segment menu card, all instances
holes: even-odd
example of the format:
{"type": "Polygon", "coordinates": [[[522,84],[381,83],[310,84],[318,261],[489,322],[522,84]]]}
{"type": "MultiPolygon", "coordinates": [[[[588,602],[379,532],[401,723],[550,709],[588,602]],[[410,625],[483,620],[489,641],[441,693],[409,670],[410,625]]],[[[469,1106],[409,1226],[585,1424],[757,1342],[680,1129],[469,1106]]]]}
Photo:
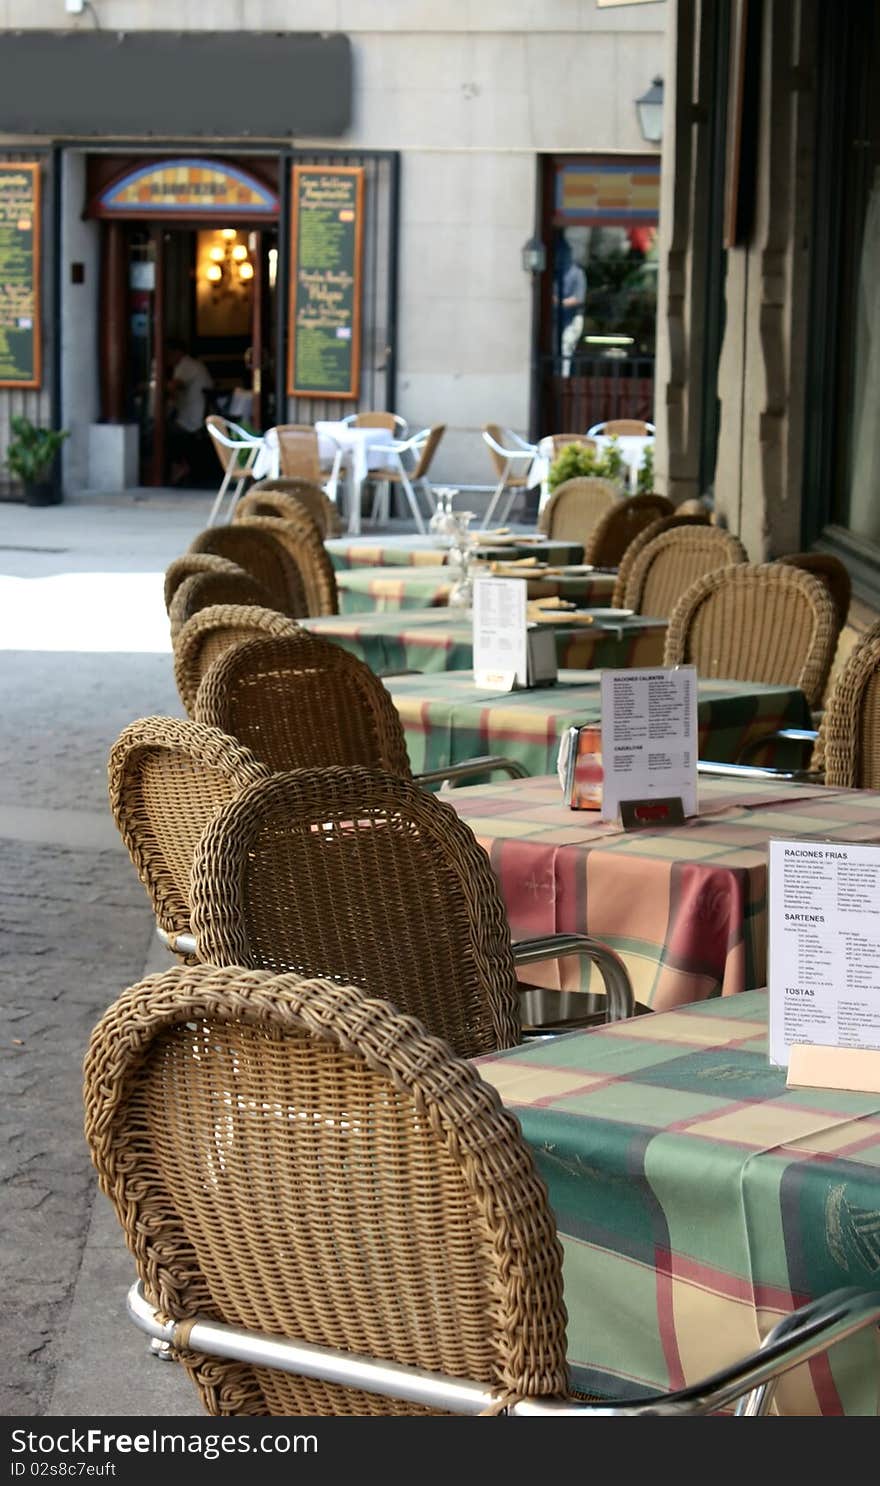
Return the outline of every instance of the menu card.
{"type": "Polygon", "coordinates": [[[617,819],[622,802],[638,802],[656,798],[680,798],[685,816],[697,812],[697,776],[698,736],[697,713],[697,675],[694,666],[601,671],[601,723],[603,780],[602,819],[617,819]]]}
{"type": "MultiPolygon", "coordinates": [[[[880,1049],[880,846],[801,840],[773,840],[769,847],[769,896],[770,930],[768,984],[770,1003],[770,1061],[788,1067],[793,1046],[808,1045],[842,1049],[880,1049]]],[[[859,1088],[858,1082],[842,1085],[859,1088]]]]}

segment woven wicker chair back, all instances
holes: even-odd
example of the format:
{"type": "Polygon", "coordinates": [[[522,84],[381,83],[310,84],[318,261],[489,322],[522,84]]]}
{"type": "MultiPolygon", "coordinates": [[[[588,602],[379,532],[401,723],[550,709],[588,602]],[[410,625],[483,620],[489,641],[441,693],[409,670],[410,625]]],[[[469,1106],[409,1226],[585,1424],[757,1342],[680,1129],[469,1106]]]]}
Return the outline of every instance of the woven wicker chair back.
{"type": "Polygon", "coordinates": [[[300,516],[283,518],[269,516],[251,517],[239,524],[239,529],[260,532],[278,544],[297,571],[299,585],[304,596],[305,613],[295,617],[315,617],[338,614],[339,602],[335,571],[318,524],[305,510],[300,516]]]}
{"type": "Polygon", "coordinates": [[[437,425],[431,427],[415,466],[410,477],[411,481],[418,481],[427,475],[438,447],[445,433],[446,425],[437,425]]]}
{"type": "Polygon", "coordinates": [[[240,574],[246,571],[237,563],[227,558],[207,553],[198,553],[186,552],[171,562],[165,572],[164,585],[164,596],[166,611],[170,611],[171,604],[178,587],[185,579],[197,573],[217,573],[240,574]]]}
{"type": "Polygon", "coordinates": [[[612,482],[601,478],[584,476],[572,478],[561,483],[555,490],[539,516],[538,528],[553,540],[573,542],[585,545],[602,519],[618,501],[617,491],[612,482]]]}
{"type": "Polygon", "coordinates": [[[518,1042],[519,1014],[509,930],[500,891],[486,855],[451,807],[409,780],[359,768],[324,768],[276,774],[229,804],[204,833],[193,869],[193,923],[201,960],[322,976],[368,988],[423,1019],[427,1027],[467,1057],[518,1042]]]}
{"type": "Polygon", "coordinates": [[[630,543],[643,530],[660,517],[673,514],[674,508],[668,499],[660,495],[648,493],[617,500],[594,527],[585,544],[584,561],[603,567],[617,567],[630,543]]]}
{"type": "Polygon", "coordinates": [[[618,436],[650,436],[651,430],[648,424],[643,420],[631,419],[613,419],[605,422],[602,429],[603,436],[607,437],[618,436]]]}
{"type": "Polygon", "coordinates": [[[834,654],[838,632],[836,611],[824,585],[810,574],[786,565],[741,563],[702,576],[682,597],[671,614],[665,649],[665,665],[694,663],[703,678],[718,677],[800,687],[812,708],[819,705],[834,654]]]}
{"type": "Polygon", "coordinates": [[[285,547],[278,542],[273,533],[253,528],[242,521],[231,525],[211,528],[199,533],[190,545],[189,552],[208,552],[225,557],[235,562],[259,582],[272,597],[272,606],[280,612],[304,618],[307,613],[305,594],[298,569],[285,547]]]}
{"type": "Polygon", "coordinates": [[[386,688],[365,663],[328,640],[301,631],[283,638],[261,638],[229,648],[211,667],[200,684],[194,711],[197,719],[236,737],[273,771],[336,765],[359,765],[410,778],[411,772],[403,729],[397,711],[386,688]]]}
{"type": "MultiPolygon", "coordinates": [[[[499,424],[488,424],[482,426],[482,432],[486,433],[497,443],[503,447],[507,447],[507,433],[499,424]]],[[[491,445],[486,445],[494,469],[499,479],[504,476],[508,462],[497,450],[493,449],[491,445]]]]}
{"type": "Polygon", "coordinates": [[[561,433],[550,436],[552,455],[554,459],[561,453],[564,448],[574,445],[595,452],[598,447],[595,440],[583,434],[571,433],[561,433]]]}
{"type": "Polygon", "coordinates": [[[280,425],[275,428],[278,439],[280,474],[284,477],[299,477],[321,486],[322,478],[318,434],[311,425],[280,425]]]}
{"type": "Polygon", "coordinates": [[[733,534],[707,524],[699,524],[694,528],[673,528],[654,537],[633,560],[626,589],[625,605],[640,614],[668,618],[677,602],[696,580],[704,574],[729,565],[747,561],[747,553],[740,541],[733,534]]]}
{"type": "Polygon", "coordinates": [[[354,426],[362,428],[380,428],[396,434],[399,426],[394,414],[382,411],[364,411],[357,414],[354,420],[354,426]]]}
{"type": "Polygon", "coordinates": [[[263,634],[281,636],[296,633],[298,628],[294,621],[279,612],[250,605],[217,605],[200,611],[182,627],[174,639],[174,674],[179,696],[188,715],[193,716],[198,689],[203,676],[218,657],[229,647],[263,634]]]}
{"type": "MultiPolygon", "coordinates": [[[[102,1188],[114,1206],[148,1298],[179,1320],[201,1313],[228,1324],[484,1382],[510,1398],[564,1394],[567,1385],[561,1251],[546,1193],[518,1124],[480,1073],[408,1016],[354,988],[317,980],[204,966],[176,967],[132,987],[104,1014],[92,1035],[85,1066],[86,1134],[102,1188]]],[[[209,1415],[424,1415],[425,1408],[256,1366],[209,1358],[184,1349],[180,1357],[209,1415]]]]}
{"type": "Polygon", "coordinates": [[[169,612],[172,643],[185,623],[202,609],[218,604],[253,605],[272,609],[272,597],[258,581],[242,570],[234,573],[218,572],[196,573],[187,578],[177,588],[169,612]]]}
{"type": "Polygon", "coordinates": [[[151,717],[133,723],[122,732],[110,752],[108,770],[110,809],[140,878],[149,895],[157,922],[169,934],[190,931],[190,876],[196,844],[212,815],[246,786],[266,776],[268,772],[240,743],[217,730],[179,719],[151,717]]]}
{"type": "Polygon", "coordinates": [[[811,573],[825,584],[835,605],[841,630],[847,624],[852,590],[850,574],[843,562],[832,553],[812,552],[795,552],[784,556],[777,560],[799,568],[811,573]]]}
{"type": "Polygon", "coordinates": [[[629,544],[619,562],[612,603],[616,608],[625,606],[628,581],[633,562],[648,543],[663,532],[681,526],[708,525],[708,514],[682,515],[678,509],[673,515],[658,517],[641,531],[629,544]]]}
{"type": "Polygon", "coordinates": [[[314,519],[324,538],[338,536],[343,527],[337,507],[320,487],[304,479],[278,477],[256,483],[239,502],[233,517],[233,523],[254,516],[273,516],[285,519],[299,519],[303,509],[314,519]]]}
{"type": "Polygon", "coordinates": [[[828,698],[821,728],[826,784],[838,787],[880,789],[880,621],[868,630],[843,666],[828,698]]]}

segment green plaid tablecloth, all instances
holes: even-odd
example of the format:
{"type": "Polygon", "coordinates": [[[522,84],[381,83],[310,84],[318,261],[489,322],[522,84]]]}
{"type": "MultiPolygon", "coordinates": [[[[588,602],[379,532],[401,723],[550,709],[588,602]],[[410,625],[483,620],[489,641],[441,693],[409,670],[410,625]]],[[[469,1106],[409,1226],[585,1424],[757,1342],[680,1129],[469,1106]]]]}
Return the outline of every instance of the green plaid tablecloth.
{"type": "MultiPolygon", "coordinates": [[[[638,1001],[660,1010],[718,995],[727,997],[767,982],[767,845],[773,837],[880,842],[880,792],[837,790],[782,782],[702,779],[699,791],[699,815],[681,825],[627,832],[614,822],[601,822],[594,811],[572,811],[563,804],[558,780],[553,776],[451,790],[445,796],[487,852],[500,885],[514,939],[559,932],[590,933],[612,945],[625,960],[638,1001]]],[[[578,963],[572,959],[529,969],[529,979],[552,985],[578,986],[578,963]]]]}
{"type": "MultiPolygon", "coordinates": [[[[783,1314],[840,1286],[877,1287],[880,1270],[880,1096],[785,1088],[784,1077],[766,1058],[767,997],[753,992],[519,1048],[479,1060],[479,1070],[517,1117],[545,1181],[563,1245],[569,1357],[576,1386],[601,1396],[623,1398],[690,1384],[754,1348],[783,1314]]],[[[878,1339],[868,1331],[783,1378],[776,1396],[780,1413],[878,1413],[878,1339]]]]}
{"type": "MultiPolygon", "coordinates": [[[[356,615],[339,615],[301,621],[309,630],[337,642],[371,666],[378,673],[411,670],[426,672],[468,670],[473,664],[472,620],[458,618],[447,608],[437,607],[423,611],[395,611],[356,615]]],[[[585,669],[659,665],[662,661],[666,629],[664,621],[636,620],[621,628],[575,625],[562,621],[549,626],[555,632],[558,666],[568,669],[575,667],[585,669]]]]}
{"type": "MultiPolygon", "coordinates": [[[[545,775],[555,770],[559,740],[567,726],[600,720],[600,689],[598,672],[570,670],[561,674],[557,685],[505,694],[476,687],[470,670],[390,679],[387,684],[404,724],[412,767],[417,773],[487,753],[504,754],[518,760],[531,774],[545,775]]],[[[731,763],[745,743],[783,726],[810,727],[809,711],[802,693],[794,688],[713,679],[699,682],[698,695],[701,758],[731,763]]]]}
{"type": "MultiPolygon", "coordinates": [[[[437,545],[431,536],[405,535],[354,540],[350,538],[331,539],[325,543],[334,567],[338,570],[398,566],[436,566],[446,564],[449,549],[437,545]]],[[[547,540],[541,543],[524,542],[517,544],[515,540],[508,544],[479,543],[477,550],[480,556],[490,560],[501,560],[533,553],[549,563],[561,565],[581,562],[584,548],[578,543],[547,540]]]]}
{"type": "MultiPolygon", "coordinates": [[[[449,566],[393,566],[384,568],[356,568],[338,571],[336,575],[341,613],[345,614],[445,606],[457,575],[449,566]]],[[[529,598],[548,598],[559,596],[586,606],[607,606],[610,602],[615,580],[614,574],[553,571],[544,576],[539,569],[524,567],[515,576],[523,576],[528,583],[529,598]]],[[[481,576],[479,569],[474,569],[474,576],[481,576]]],[[[487,568],[483,575],[491,576],[487,568]]]]}

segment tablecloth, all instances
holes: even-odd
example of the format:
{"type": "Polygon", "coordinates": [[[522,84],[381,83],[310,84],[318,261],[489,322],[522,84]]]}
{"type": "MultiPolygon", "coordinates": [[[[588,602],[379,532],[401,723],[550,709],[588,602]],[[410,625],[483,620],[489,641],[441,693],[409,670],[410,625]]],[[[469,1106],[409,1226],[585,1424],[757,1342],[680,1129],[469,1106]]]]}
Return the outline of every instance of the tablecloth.
{"type": "MultiPolygon", "coordinates": [[[[441,606],[421,611],[392,611],[332,616],[301,621],[310,631],[335,641],[367,663],[376,673],[409,670],[428,672],[469,670],[473,663],[472,620],[455,618],[455,612],[441,606]]],[[[665,622],[645,619],[617,628],[551,623],[556,639],[557,663],[561,669],[658,665],[662,660],[666,631],[665,622]]]]}
{"type": "MultiPolygon", "coordinates": [[[[344,538],[328,540],[326,546],[335,570],[399,566],[441,566],[448,562],[448,548],[438,545],[433,537],[408,534],[355,539],[344,538]]],[[[560,541],[546,541],[539,543],[524,540],[520,542],[478,543],[476,550],[479,557],[496,561],[533,554],[554,565],[580,563],[584,551],[580,544],[560,541]]]]}
{"type": "MultiPolygon", "coordinates": [[[[727,996],[765,984],[767,952],[767,844],[772,837],[880,841],[880,792],[823,789],[821,785],[702,779],[699,791],[700,815],[678,826],[627,832],[587,811],[572,811],[563,805],[557,778],[550,777],[453,790],[446,796],[488,853],[502,891],[514,939],[561,931],[589,932],[611,944],[624,957],[639,1002],[661,1009],[718,995],[727,996]]],[[[548,984],[578,985],[578,962],[570,960],[528,974],[548,984]]],[[[508,751],[495,736],[492,751],[508,751]]],[[[405,688],[406,677],[388,686],[405,688]]],[[[489,749],[472,746],[474,756],[489,749]]]]}
{"type": "MultiPolygon", "coordinates": [[[[385,568],[354,568],[339,570],[336,575],[341,613],[347,614],[406,609],[422,609],[448,603],[449,594],[458,574],[449,566],[392,566],[385,568]]],[[[565,573],[561,570],[544,575],[540,570],[523,567],[516,576],[524,576],[529,584],[529,597],[563,597],[587,606],[606,606],[610,604],[615,581],[614,573],[565,573]]],[[[473,577],[492,576],[488,569],[481,570],[479,566],[473,569],[473,577]]]]}
{"type": "MultiPolygon", "coordinates": [[[[728,1000],[709,1002],[479,1059],[479,1070],[518,1118],[546,1184],[563,1245],[569,1357],[578,1387],[608,1397],[637,1397],[648,1391],[684,1386],[753,1349],[778,1319],[806,1301],[843,1286],[877,1287],[880,1263],[880,1098],[874,1095],[786,1089],[783,1074],[767,1064],[766,1049],[767,997],[758,990],[728,1000]]],[[[878,1407],[878,1340],[868,1331],[784,1378],[776,1396],[780,1413],[876,1414],[878,1407]]]]}
{"type": "MultiPolygon", "coordinates": [[[[475,687],[471,671],[455,671],[389,680],[388,687],[403,721],[413,770],[419,772],[487,753],[503,754],[518,759],[533,775],[546,775],[555,770],[559,738],[571,724],[600,721],[600,687],[598,671],[564,671],[555,686],[505,693],[475,687]]],[[[802,693],[794,688],[713,679],[699,681],[698,700],[701,758],[731,763],[744,744],[781,726],[809,727],[809,712],[802,693]]]]}

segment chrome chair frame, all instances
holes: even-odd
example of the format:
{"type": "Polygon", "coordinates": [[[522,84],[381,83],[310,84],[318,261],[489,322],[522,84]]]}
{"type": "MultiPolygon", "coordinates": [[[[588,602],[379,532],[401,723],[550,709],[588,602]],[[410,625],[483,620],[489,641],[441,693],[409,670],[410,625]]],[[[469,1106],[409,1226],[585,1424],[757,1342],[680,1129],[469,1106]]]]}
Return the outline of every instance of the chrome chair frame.
{"type": "Polygon", "coordinates": [[[238,454],[246,453],[246,460],[240,464],[238,459],[230,457],[224,468],[224,476],[212,506],[207,524],[210,528],[218,521],[224,498],[231,483],[235,480],[235,488],[231,495],[229,508],[226,519],[230,520],[247,481],[255,478],[254,469],[258,456],[266,447],[263,436],[251,434],[229,419],[224,419],[227,428],[235,430],[239,437],[234,439],[223,433],[210,422],[206,424],[210,436],[215,443],[238,454]]]}
{"type": "MultiPolygon", "coordinates": [[[[370,478],[369,459],[371,454],[381,455],[388,468],[393,463],[399,475],[400,484],[403,489],[418,531],[423,535],[426,531],[426,525],[419,507],[416,491],[405,465],[404,456],[412,455],[417,463],[432,431],[430,427],[426,427],[404,440],[398,440],[388,444],[367,446],[368,478],[370,478]]],[[[377,522],[381,505],[383,517],[387,521],[388,489],[380,496],[378,489],[374,497],[369,519],[374,526],[377,522]]],[[[429,515],[437,510],[437,501],[429,477],[425,474],[418,479],[419,488],[424,491],[429,505],[429,515]]],[[[374,473],[381,480],[381,466],[374,473]]],[[[359,499],[359,492],[354,492],[354,499],[359,499]]]]}
{"type": "Polygon", "coordinates": [[[199,1316],[162,1321],[159,1311],[147,1300],[140,1281],[127,1291],[127,1312],[134,1324],[151,1338],[160,1355],[180,1346],[195,1352],[349,1386],[387,1397],[467,1416],[491,1413],[509,1417],[573,1417],[706,1416],[739,1401],[736,1413],[742,1418],[768,1414],[778,1377],[880,1320],[880,1291],[840,1289],[802,1307],[780,1320],[756,1350],[689,1387],[628,1403],[584,1402],[571,1398],[533,1397],[504,1405],[503,1398],[482,1384],[321,1346],[284,1340],[261,1332],[234,1327],[199,1316]]]}
{"type": "MultiPolygon", "coordinates": [[[[505,435],[511,439],[516,447],[507,448],[500,444],[484,429],[481,434],[483,440],[491,450],[506,461],[504,470],[492,495],[483,520],[486,527],[490,526],[494,515],[496,506],[501,500],[506,489],[509,476],[515,472],[511,467],[518,461],[523,461],[525,472],[538,451],[538,446],[521,439],[513,430],[505,429],[505,435]]],[[[503,512],[499,512],[499,520],[502,524],[506,522],[520,488],[515,486],[510,492],[503,512]]]]}

